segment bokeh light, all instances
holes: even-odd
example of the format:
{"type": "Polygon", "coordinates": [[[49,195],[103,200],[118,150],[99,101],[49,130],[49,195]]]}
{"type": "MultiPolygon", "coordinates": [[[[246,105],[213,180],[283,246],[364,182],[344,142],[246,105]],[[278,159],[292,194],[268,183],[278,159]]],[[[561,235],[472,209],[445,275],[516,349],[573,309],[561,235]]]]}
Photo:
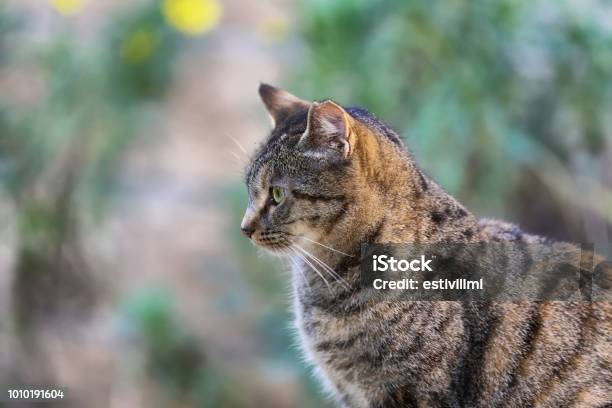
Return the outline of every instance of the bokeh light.
{"type": "Polygon", "coordinates": [[[61,14],[66,15],[72,15],[77,13],[85,4],[86,0],[50,0],[53,8],[61,14]]]}
{"type": "Polygon", "coordinates": [[[222,8],[220,3],[216,0],[164,0],[163,7],[163,11],[168,23],[178,30],[188,35],[199,35],[210,31],[218,25],[222,14],[222,8]]]}

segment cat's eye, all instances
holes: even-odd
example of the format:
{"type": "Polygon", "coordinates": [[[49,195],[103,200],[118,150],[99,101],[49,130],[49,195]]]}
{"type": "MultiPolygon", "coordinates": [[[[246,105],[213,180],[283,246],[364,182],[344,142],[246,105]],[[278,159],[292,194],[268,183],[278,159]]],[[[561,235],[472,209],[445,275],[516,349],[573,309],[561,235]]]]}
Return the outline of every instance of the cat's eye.
{"type": "Polygon", "coordinates": [[[273,201],[277,204],[279,204],[284,200],[285,196],[285,192],[283,188],[279,187],[272,187],[271,190],[271,194],[273,201]]]}

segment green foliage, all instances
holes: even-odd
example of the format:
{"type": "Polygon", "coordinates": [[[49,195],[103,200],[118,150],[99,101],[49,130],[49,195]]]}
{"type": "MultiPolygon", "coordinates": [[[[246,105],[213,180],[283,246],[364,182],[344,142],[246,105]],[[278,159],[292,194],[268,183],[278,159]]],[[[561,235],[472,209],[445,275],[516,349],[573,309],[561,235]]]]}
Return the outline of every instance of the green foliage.
{"type": "Polygon", "coordinates": [[[567,164],[577,155],[596,157],[610,139],[608,113],[612,107],[612,32],[598,20],[598,14],[606,5],[595,2],[593,9],[568,3],[530,2],[521,0],[428,2],[424,0],[402,1],[342,1],[335,2],[304,2],[302,29],[310,52],[297,82],[304,93],[316,98],[333,96],[341,102],[366,106],[392,124],[400,131],[425,167],[445,187],[471,204],[493,211],[510,205],[525,167],[541,168],[551,159],[567,164]]]}
{"type": "Polygon", "coordinates": [[[108,29],[108,42],[106,49],[105,68],[108,74],[107,87],[112,91],[113,101],[129,107],[132,103],[162,97],[172,79],[172,71],[182,38],[166,24],[162,15],[160,5],[156,2],[150,2],[146,7],[138,8],[129,13],[117,17],[108,29]]]}
{"type": "MultiPolygon", "coordinates": [[[[146,119],[152,119],[148,113],[152,103],[161,98],[172,81],[172,74],[181,39],[164,23],[158,1],[139,2],[137,7],[121,10],[103,32],[96,46],[85,48],[76,41],[74,32],[69,28],[54,38],[42,49],[38,49],[32,44],[25,44],[26,52],[17,56],[17,47],[11,47],[3,56],[7,65],[15,67],[24,66],[38,69],[44,83],[42,97],[31,106],[24,107],[14,104],[6,95],[0,105],[0,185],[14,197],[20,196],[58,162],[66,162],[78,168],[77,191],[94,209],[104,202],[103,198],[107,196],[119,159],[146,119]]],[[[0,36],[10,27],[14,30],[16,24],[8,25],[15,17],[0,13],[0,36]]]]}
{"type": "Polygon", "coordinates": [[[143,115],[152,103],[161,98],[171,82],[172,65],[177,52],[175,35],[165,26],[157,1],[140,2],[135,8],[123,9],[111,27],[90,48],[77,41],[77,30],[68,24],[41,45],[27,41],[20,31],[26,29],[27,20],[21,20],[0,7],[0,47],[4,47],[1,62],[9,72],[23,71],[40,80],[19,84],[15,88],[36,96],[25,102],[7,92],[0,98],[0,189],[16,206],[17,241],[13,301],[16,321],[28,322],[45,321],[51,314],[68,315],[63,306],[71,303],[64,300],[66,293],[80,293],[90,307],[95,291],[86,259],[82,255],[79,224],[85,214],[100,215],[109,195],[122,153],[143,127],[143,115]],[[139,40],[134,43],[134,33],[150,33],[156,39],[153,45],[139,40]],[[8,46],[9,40],[22,42],[20,47],[8,46]]]}
{"type": "Polygon", "coordinates": [[[141,290],[129,297],[123,308],[124,324],[127,331],[136,336],[145,354],[147,364],[146,368],[151,378],[164,388],[158,391],[160,399],[158,406],[174,405],[179,401],[190,406],[223,406],[231,407],[244,405],[231,389],[231,380],[224,371],[207,360],[197,341],[181,323],[181,319],[176,313],[172,296],[169,292],[161,289],[151,288],[141,290]]]}
{"type": "MultiPolygon", "coordinates": [[[[164,23],[158,1],[146,1],[121,10],[93,43],[88,46],[77,40],[77,28],[66,22],[58,32],[41,45],[25,41],[26,20],[21,21],[0,4],[0,64],[9,71],[24,70],[41,81],[19,85],[37,96],[24,104],[8,92],[0,96],[0,191],[15,203],[17,238],[13,301],[13,312],[16,323],[30,330],[30,322],[47,320],[46,315],[58,312],[52,317],[70,320],[63,304],[70,305],[80,296],[92,300],[102,290],[88,279],[89,266],[81,255],[80,217],[85,214],[102,214],[101,210],[109,198],[122,155],[147,122],[153,123],[148,113],[172,83],[174,62],[177,58],[181,39],[164,23]],[[8,43],[17,39],[21,40],[20,47],[8,43]]],[[[173,398],[185,390],[192,392],[205,377],[203,356],[195,339],[177,329],[172,309],[162,296],[150,295],[137,299],[130,307],[130,317],[145,339],[149,368],[154,377],[166,385],[173,398]]]]}

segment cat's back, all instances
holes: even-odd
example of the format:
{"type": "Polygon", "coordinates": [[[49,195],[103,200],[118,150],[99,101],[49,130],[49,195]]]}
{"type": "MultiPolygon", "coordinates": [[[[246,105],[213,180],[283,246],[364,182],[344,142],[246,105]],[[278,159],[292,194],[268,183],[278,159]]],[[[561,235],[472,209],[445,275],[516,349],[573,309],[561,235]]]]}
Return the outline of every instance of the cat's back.
{"type": "MultiPolygon", "coordinates": [[[[487,401],[510,407],[534,406],[557,407],[563,406],[590,407],[607,406],[612,394],[612,306],[609,302],[597,301],[525,301],[521,302],[497,302],[489,306],[494,318],[489,330],[488,344],[484,347],[483,362],[480,373],[482,380],[477,395],[487,401]]],[[[569,260],[579,252],[575,245],[556,241],[543,237],[526,233],[513,224],[491,219],[481,219],[478,224],[489,242],[517,243],[521,251],[542,251],[543,246],[553,249],[558,261],[569,260]]]]}

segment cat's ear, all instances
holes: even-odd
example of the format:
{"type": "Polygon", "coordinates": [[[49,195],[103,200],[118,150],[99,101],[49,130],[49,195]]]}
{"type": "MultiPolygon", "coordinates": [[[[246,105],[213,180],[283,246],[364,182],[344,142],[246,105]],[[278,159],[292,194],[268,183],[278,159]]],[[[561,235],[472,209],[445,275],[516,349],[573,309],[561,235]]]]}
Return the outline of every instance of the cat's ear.
{"type": "Polygon", "coordinates": [[[308,113],[307,129],[299,142],[299,147],[307,151],[320,155],[327,153],[339,153],[345,158],[349,156],[351,152],[351,145],[350,141],[351,137],[350,125],[351,119],[343,108],[331,100],[328,100],[320,103],[316,102],[312,103],[308,113]]]}
{"type": "Polygon", "coordinates": [[[300,110],[305,110],[310,107],[311,103],[301,99],[285,91],[264,83],[262,83],[259,88],[259,94],[271,117],[274,125],[275,125],[282,121],[292,114],[300,110]]]}

